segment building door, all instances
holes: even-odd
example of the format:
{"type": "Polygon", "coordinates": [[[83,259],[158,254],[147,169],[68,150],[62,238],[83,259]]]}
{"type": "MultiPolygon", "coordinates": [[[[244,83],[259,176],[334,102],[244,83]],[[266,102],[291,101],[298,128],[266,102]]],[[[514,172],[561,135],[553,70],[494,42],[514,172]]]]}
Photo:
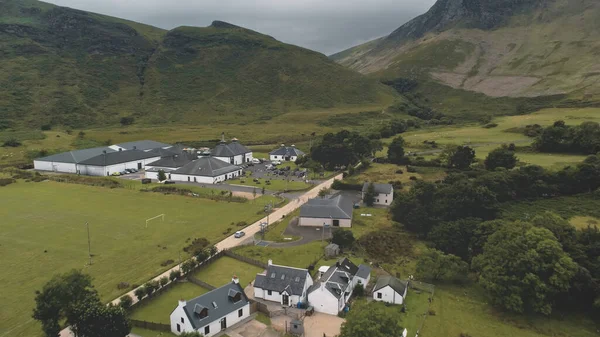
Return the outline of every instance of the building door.
{"type": "Polygon", "coordinates": [[[225,330],[227,327],[226,317],[225,317],[221,320],[220,324],[221,322],[221,330],[225,330]]]}
{"type": "Polygon", "coordinates": [[[283,294],[282,297],[282,301],[283,305],[289,305],[289,296],[287,294],[283,294]]]}
{"type": "Polygon", "coordinates": [[[339,227],[340,223],[339,224],[339,220],[333,220],[332,226],[333,225],[335,227],[339,227]]]}
{"type": "Polygon", "coordinates": [[[142,163],[137,163],[138,170],[141,170],[142,168],[142,163]]]}

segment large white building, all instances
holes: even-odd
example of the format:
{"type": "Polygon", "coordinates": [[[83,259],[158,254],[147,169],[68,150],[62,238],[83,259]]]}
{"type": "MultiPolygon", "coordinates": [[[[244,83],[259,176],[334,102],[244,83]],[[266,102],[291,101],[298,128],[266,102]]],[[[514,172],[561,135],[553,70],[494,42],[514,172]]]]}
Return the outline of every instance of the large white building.
{"type": "Polygon", "coordinates": [[[224,139],[216,146],[211,151],[211,156],[217,159],[224,161],[233,165],[240,165],[251,162],[253,158],[252,151],[247,148],[243,145],[239,143],[238,139],[234,138],[229,144],[224,141],[224,139]]]}
{"type": "Polygon", "coordinates": [[[255,298],[262,299],[279,303],[284,306],[294,306],[302,302],[306,303],[306,297],[309,287],[313,285],[313,281],[307,269],[303,269],[277,265],[274,265],[270,259],[266,272],[257,275],[253,285],[255,298]]]}
{"type": "Polygon", "coordinates": [[[170,316],[171,331],[175,334],[179,335],[184,332],[199,332],[202,336],[209,337],[217,334],[231,326],[244,320],[250,316],[250,304],[248,299],[239,283],[238,279],[234,278],[231,283],[211,291],[201,296],[188,301],[180,300],[178,305],[173,311],[170,316]]]}
{"type": "Polygon", "coordinates": [[[167,175],[170,180],[177,181],[192,182],[206,184],[215,184],[239,177],[242,175],[242,168],[238,166],[230,164],[213,157],[199,157],[199,158],[173,171],[167,173],[167,175]]]}
{"type": "Polygon", "coordinates": [[[373,299],[376,301],[380,301],[392,304],[403,304],[407,294],[408,287],[407,282],[399,280],[391,276],[382,276],[378,278],[378,279],[373,290],[373,299]]]}
{"type": "MultiPolygon", "coordinates": [[[[391,205],[394,199],[394,195],[393,186],[390,184],[373,184],[375,192],[375,196],[374,205],[378,205],[387,206],[391,205]]],[[[364,201],[365,194],[367,193],[370,183],[364,183],[362,190],[362,198],[364,201]]]]}
{"type": "Polygon", "coordinates": [[[308,299],[309,305],[313,307],[315,311],[332,315],[336,315],[340,312],[345,309],[355,287],[360,283],[365,288],[370,280],[371,267],[364,265],[357,266],[346,258],[338,260],[335,265],[330,267],[321,277],[308,291],[308,299]]]}
{"type": "Polygon", "coordinates": [[[343,194],[336,194],[329,198],[319,198],[311,199],[306,203],[300,207],[299,226],[323,227],[325,224],[334,227],[351,227],[354,203],[352,198],[343,194]]]}
{"type": "Polygon", "coordinates": [[[270,161],[290,161],[295,162],[299,158],[305,156],[305,153],[298,149],[293,145],[290,147],[286,147],[283,143],[281,147],[271,152],[270,153],[270,161]]]}

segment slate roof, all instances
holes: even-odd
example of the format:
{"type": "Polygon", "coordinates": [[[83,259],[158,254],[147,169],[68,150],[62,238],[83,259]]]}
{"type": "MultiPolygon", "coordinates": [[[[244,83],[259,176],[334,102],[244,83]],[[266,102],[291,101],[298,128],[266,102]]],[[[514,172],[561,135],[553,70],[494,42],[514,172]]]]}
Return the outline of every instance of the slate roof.
{"type": "Polygon", "coordinates": [[[283,156],[295,156],[300,157],[305,155],[305,153],[295,147],[287,147],[283,146],[279,148],[270,152],[270,155],[283,156]]]}
{"type": "Polygon", "coordinates": [[[371,267],[367,265],[363,264],[361,264],[358,266],[358,270],[356,274],[355,274],[356,276],[361,278],[366,279],[369,277],[371,271],[371,267]]]}
{"type": "MultiPolygon", "coordinates": [[[[374,185],[375,193],[380,194],[391,194],[393,191],[393,186],[390,184],[372,184],[374,185]]],[[[364,183],[362,190],[362,192],[367,192],[368,188],[368,187],[370,183],[364,183]]]]}
{"type": "Polygon", "coordinates": [[[253,152],[241,144],[237,141],[234,141],[228,144],[224,142],[220,143],[211,150],[211,155],[217,157],[231,157],[248,153],[253,152]]]}
{"type": "Polygon", "coordinates": [[[309,288],[308,293],[311,293],[321,287],[321,284],[324,284],[324,288],[328,290],[333,296],[339,299],[343,294],[349,291],[350,280],[356,275],[359,270],[359,268],[347,258],[342,258],[336,262],[336,264],[330,267],[327,271],[321,278],[322,279],[309,288]]]}
{"type": "Polygon", "coordinates": [[[307,271],[309,270],[276,265],[269,265],[266,270],[266,274],[257,274],[254,284],[254,287],[261,288],[261,289],[275,291],[280,293],[286,290],[291,295],[302,296],[307,277],[310,277],[307,271]]]}
{"type": "Polygon", "coordinates": [[[74,163],[76,164],[99,155],[103,154],[103,151],[106,151],[107,153],[116,152],[116,151],[108,147],[97,147],[88,149],[71,151],[67,152],[60,153],[45,157],[36,159],[36,161],[56,162],[65,163],[74,163]]]}
{"type": "Polygon", "coordinates": [[[183,308],[188,318],[195,330],[205,326],[225,316],[242,308],[249,303],[248,299],[240,285],[232,282],[226,285],[206,293],[198,297],[188,301],[183,308]],[[198,314],[194,311],[200,311],[204,308],[208,308],[208,316],[200,319],[198,314]],[[241,297],[241,300],[237,302],[233,302],[231,294],[240,293],[241,297]],[[216,305],[216,309],[213,303],[213,301],[216,305]]]}
{"type": "Polygon", "coordinates": [[[387,286],[389,286],[400,295],[404,295],[404,293],[407,287],[407,283],[406,281],[402,281],[398,279],[391,276],[380,276],[377,281],[373,291],[374,292],[383,288],[387,286]]]}
{"type": "Polygon", "coordinates": [[[300,217],[313,218],[322,218],[345,219],[352,219],[352,216],[354,204],[350,197],[341,194],[337,194],[328,199],[323,199],[319,198],[311,199],[300,208],[300,217]]]}
{"type": "Polygon", "coordinates": [[[172,145],[154,141],[150,140],[143,140],[139,141],[135,141],[117,144],[114,145],[123,148],[127,150],[131,150],[135,149],[144,151],[154,149],[171,147],[172,145]]]}
{"type": "Polygon", "coordinates": [[[105,166],[112,165],[134,161],[156,157],[159,155],[150,152],[146,152],[139,150],[128,150],[126,151],[117,151],[99,155],[80,162],[79,164],[83,165],[98,166],[105,166]]]}
{"type": "Polygon", "coordinates": [[[215,177],[241,170],[240,166],[236,166],[218,159],[211,157],[201,157],[191,162],[170,173],[176,174],[202,176],[215,177]]]}
{"type": "Polygon", "coordinates": [[[175,168],[179,168],[184,166],[197,159],[197,155],[190,153],[184,152],[179,155],[173,155],[166,157],[160,159],[151,163],[147,164],[147,166],[160,167],[175,168]]]}

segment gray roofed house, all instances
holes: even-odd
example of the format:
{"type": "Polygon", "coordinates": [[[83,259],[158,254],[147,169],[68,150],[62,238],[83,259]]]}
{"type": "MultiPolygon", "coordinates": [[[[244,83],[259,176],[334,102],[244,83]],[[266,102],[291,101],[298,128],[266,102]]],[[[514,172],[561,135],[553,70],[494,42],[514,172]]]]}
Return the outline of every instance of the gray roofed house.
{"type": "Polygon", "coordinates": [[[340,194],[337,194],[328,199],[317,198],[308,200],[309,201],[300,207],[300,218],[323,218],[346,219],[352,219],[354,201],[347,196],[340,194]]]}
{"type": "Polygon", "coordinates": [[[151,163],[147,164],[147,166],[156,167],[160,167],[177,169],[186,165],[199,158],[195,153],[190,153],[185,151],[180,154],[176,154],[166,157],[160,159],[151,163]]]}
{"type": "Polygon", "coordinates": [[[154,141],[150,140],[143,140],[139,141],[135,141],[117,144],[113,145],[127,150],[133,150],[135,149],[143,151],[161,148],[168,148],[172,146],[172,145],[154,141]]]}
{"type": "Polygon", "coordinates": [[[275,292],[282,293],[285,289],[289,295],[303,296],[304,288],[307,277],[310,277],[307,269],[302,269],[276,265],[271,264],[267,268],[265,274],[257,274],[254,284],[254,288],[260,288],[264,290],[277,291],[275,292]]]}
{"type": "Polygon", "coordinates": [[[215,177],[242,170],[239,166],[233,165],[218,159],[211,157],[201,157],[189,163],[170,173],[175,174],[198,176],[215,177]]]}
{"type": "Polygon", "coordinates": [[[404,295],[409,284],[405,281],[402,281],[394,277],[387,275],[384,276],[380,276],[377,281],[373,290],[373,292],[389,286],[395,291],[399,294],[404,295]]]}
{"type": "Polygon", "coordinates": [[[186,302],[183,310],[195,331],[227,315],[240,309],[249,304],[249,300],[245,294],[243,288],[237,283],[232,282],[226,285],[208,292],[200,296],[186,302]]]}
{"type": "Polygon", "coordinates": [[[102,154],[106,151],[107,153],[116,152],[116,151],[108,147],[99,147],[93,148],[80,150],[76,150],[67,152],[60,153],[37,159],[36,161],[56,162],[63,163],[72,163],[77,164],[88,159],[95,157],[102,154]]]}
{"type": "MultiPolygon", "coordinates": [[[[380,194],[391,194],[393,191],[393,186],[390,184],[378,184],[374,183],[373,186],[374,184],[375,193],[380,194]]],[[[362,191],[363,193],[367,192],[369,184],[371,183],[365,182],[363,185],[362,191]]]]}
{"type": "Polygon", "coordinates": [[[365,279],[367,279],[370,275],[371,271],[371,267],[367,265],[363,264],[361,264],[358,266],[358,270],[355,275],[358,277],[365,279]]]}
{"type": "Polygon", "coordinates": [[[301,157],[305,155],[305,153],[294,146],[289,147],[283,146],[281,146],[281,147],[277,149],[270,152],[270,156],[282,156],[283,158],[290,157],[301,157]]]}
{"type": "Polygon", "coordinates": [[[130,150],[126,151],[120,151],[103,153],[94,157],[85,160],[80,162],[79,164],[93,166],[105,166],[112,165],[140,160],[147,159],[155,157],[159,157],[158,155],[150,152],[146,152],[139,150],[130,150]]]}
{"type": "Polygon", "coordinates": [[[228,144],[224,142],[221,142],[211,150],[211,155],[215,157],[233,157],[239,155],[243,155],[252,151],[247,148],[243,145],[239,143],[235,138],[231,143],[228,144]]]}

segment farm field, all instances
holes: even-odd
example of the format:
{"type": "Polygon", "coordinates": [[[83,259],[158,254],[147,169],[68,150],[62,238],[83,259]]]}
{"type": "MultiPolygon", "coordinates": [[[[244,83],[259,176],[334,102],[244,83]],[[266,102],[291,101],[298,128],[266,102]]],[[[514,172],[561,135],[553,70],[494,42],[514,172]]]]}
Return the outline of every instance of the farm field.
{"type": "Polygon", "coordinates": [[[247,263],[239,261],[231,257],[223,256],[206,267],[201,269],[192,276],[211,285],[216,287],[220,287],[231,282],[232,278],[234,275],[238,277],[240,281],[240,285],[243,287],[247,286],[249,283],[255,279],[256,274],[262,272],[263,269],[247,263]]]}
{"type": "Polygon", "coordinates": [[[133,319],[157,323],[170,324],[170,314],[177,306],[180,299],[190,300],[199,296],[209,291],[209,290],[189,282],[183,282],[176,285],[166,291],[154,296],[154,297],[138,307],[135,307],[130,316],[133,319]]]}
{"type": "Polygon", "coordinates": [[[167,269],[174,262],[162,267],[161,262],[169,260],[177,261],[188,238],[205,237],[212,242],[218,241],[232,222],[246,221],[250,223],[262,217],[263,203],[231,203],[156,193],[146,193],[124,188],[112,189],[54,182],[27,183],[20,181],[0,188],[0,200],[4,201],[0,213],[3,220],[0,226],[0,269],[12,271],[0,276],[3,290],[0,294],[0,336],[41,336],[39,325],[30,318],[35,291],[55,274],[78,268],[91,275],[103,300],[111,300],[125,291],[116,289],[118,283],[142,284],[151,277],[167,269]],[[86,222],[90,222],[91,244],[93,264],[89,266],[86,222]],[[154,220],[145,229],[145,220],[162,213],[166,214],[165,222],[154,220]]]}

